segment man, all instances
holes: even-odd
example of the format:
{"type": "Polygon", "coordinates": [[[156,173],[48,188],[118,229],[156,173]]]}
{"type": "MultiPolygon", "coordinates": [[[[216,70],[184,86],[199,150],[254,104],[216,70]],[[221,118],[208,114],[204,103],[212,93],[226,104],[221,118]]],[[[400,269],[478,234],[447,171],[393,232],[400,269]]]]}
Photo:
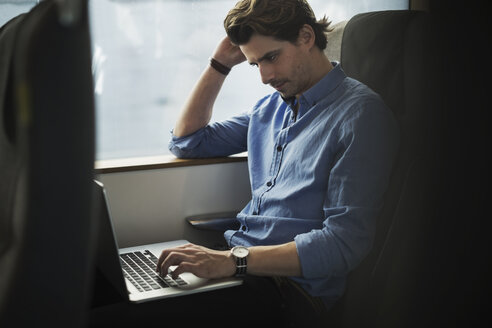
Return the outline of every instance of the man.
{"type": "Polygon", "coordinates": [[[252,199],[236,217],[242,226],[236,231],[225,231],[225,239],[233,251],[218,251],[195,245],[188,245],[161,252],[157,270],[166,274],[170,265],[177,265],[174,276],[187,271],[201,277],[218,278],[242,274],[271,277],[283,288],[298,288],[310,303],[327,309],[343,294],[346,275],[359,264],[371,247],[375,231],[375,219],[380,209],[398,144],[398,131],[391,113],[377,94],[364,85],[346,76],[339,64],[330,62],[323,52],[327,44],[325,33],[330,25],[325,18],[317,22],[308,2],[301,0],[240,0],[223,21],[228,36],[220,42],[211,60],[192,92],[173,131],[170,149],[176,156],[183,158],[225,156],[247,150],[252,193],[252,199]],[[262,82],[270,85],[277,91],[260,100],[252,110],[223,122],[209,124],[214,102],[230,69],[244,61],[258,67],[262,82]]]}

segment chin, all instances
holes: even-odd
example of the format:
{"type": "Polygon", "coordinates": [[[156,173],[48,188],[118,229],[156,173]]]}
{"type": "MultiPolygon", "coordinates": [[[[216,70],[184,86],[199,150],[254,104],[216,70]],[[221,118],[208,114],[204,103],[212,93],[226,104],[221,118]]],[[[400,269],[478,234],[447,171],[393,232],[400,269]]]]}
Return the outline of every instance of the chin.
{"type": "Polygon", "coordinates": [[[295,94],[289,93],[287,93],[283,91],[277,90],[284,99],[287,99],[295,96],[295,94]]]}

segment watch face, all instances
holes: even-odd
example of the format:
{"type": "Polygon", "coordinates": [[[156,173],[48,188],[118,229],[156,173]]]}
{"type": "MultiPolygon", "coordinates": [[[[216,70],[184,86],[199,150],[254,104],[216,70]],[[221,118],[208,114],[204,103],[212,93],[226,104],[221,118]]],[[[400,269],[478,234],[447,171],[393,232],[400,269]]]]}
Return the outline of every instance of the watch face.
{"type": "Polygon", "coordinates": [[[249,252],[248,248],[241,246],[237,246],[232,249],[233,253],[233,255],[237,257],[242,258],[246,257],[249,253],[249,252]]]}

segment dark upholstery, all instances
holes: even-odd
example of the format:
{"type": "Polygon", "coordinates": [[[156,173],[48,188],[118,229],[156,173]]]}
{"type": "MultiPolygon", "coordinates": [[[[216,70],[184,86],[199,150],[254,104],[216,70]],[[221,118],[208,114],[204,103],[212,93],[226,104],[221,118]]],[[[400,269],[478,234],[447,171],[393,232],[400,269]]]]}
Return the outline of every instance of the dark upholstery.
{"type": "Polygon", "coordinates": [[[20,166],[20,161],[19,157],[20,149],[16,146],[19,144],[18,135],[20,133],[16,123],[16,117],[14,109],[13,88],[13,73],[11,67],[12,57],[16,34],[19,24],[22,20],[23,15],[20,15],[3,26],[0,30],[0,182],[0,193],[1,197],[0,206],[0,255],[6,252],[8,246],[11,242],[12,236],[11,218],[13,214],[13,202],[20,166]]]}
{"type": "Polygon", "coordinates": [[[94,153],[94,105],[91,66],[91,54],[86,2],[82,0],[83,18],[69,25],[60,23],[58,1],[45,0],[33,8],[29,13],[19,16],[4,26],[0,32],[0,210],[0,327],[83,327],[90,295],[92,262],[90,246],[93,236],[93,224],[91,220],[91,206],[94,153]]]}
{"type": "Polygon", "coordinates": [[[401,327],[407,325],[413,302],[419,299],[413,293],[418,283],[418,276],[413,274],[419,269],[419,255],[424,251],[429,212],[430,173],[433,165],[432,154],[433,141],[432,128],[434,115],[431,94],[433,74],[429,68],[432,61],[429,18],[426,13],[413,11],[383,11],[356,15],[346,25],[343,36],[341,51],[341,64],[347,75],[364,83],[380,94],[387,105],[394,113],[400,127],[401,141],[399,152],[394,167],[381,214],[378,218],[376,237],[373,248],[365,260],[349,276],[346,293],[331,311],[331,324],[338,327],[401,327]]]}

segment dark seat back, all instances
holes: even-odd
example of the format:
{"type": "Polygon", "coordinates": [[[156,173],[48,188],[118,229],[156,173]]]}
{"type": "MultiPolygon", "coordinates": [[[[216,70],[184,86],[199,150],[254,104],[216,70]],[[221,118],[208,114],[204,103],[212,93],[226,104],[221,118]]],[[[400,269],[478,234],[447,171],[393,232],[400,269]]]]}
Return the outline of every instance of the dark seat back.
{"type": "Polygon", "coordinates": [[[0,123],[0,172],[1,176],[0,215],[1,234],[0,247],[0,327],[75,327],[84,326],[89,297],[92,272],[90,247],[93,236],[91,217],[92,182],[94,157],[94,105],[91,66],[91,55],[86,1],[60,1],[44,0],[29,12],[9,22],[0,33],[0,123]],[[77,4],[80,15],[70,15],[70,4],[77,4]]]}
{"type": "Polygon", "coordinates": [[[423,242],[418,233],[425,230],[428,186],[432,160],[430,152],[433,142],[431,130],[434,115],[431,98],[432,75],[429,64],[431,60],[430,23],[427,13],[414,11],[382,11],[356,15],[345,26],[341,48],[341,64],[347,75],[364,83],[381,95],[384,101],[393,112],[399,124],[401,137],[400,147],[386,194],[382,211],[377,221],[376,237],[372,250],[363,262],[349,275],[346,293],[331,311],[331,322],[340,327],[369,327],[400,326],[407,310],[408,295],[414,282],[411,274],[416,267],[423,242]]]}
{"type": "MultiPolygon", "coordinates": [[[[13,50],[15,43],[18,27],[22,21],[24,15],[20,15],[3,26],[0,30],[0,198],[0,255],[5,254],[13,238],[11,225],[14,207],[14,197],[16,192],[18,176],[20,171],[20,146],[19,135],[23,133],[17,125],[17,119],[14,105],[12,64],[13,58],[13,50]]],[[[0,286],[0,290],[4,289],[0,286]]]]}

